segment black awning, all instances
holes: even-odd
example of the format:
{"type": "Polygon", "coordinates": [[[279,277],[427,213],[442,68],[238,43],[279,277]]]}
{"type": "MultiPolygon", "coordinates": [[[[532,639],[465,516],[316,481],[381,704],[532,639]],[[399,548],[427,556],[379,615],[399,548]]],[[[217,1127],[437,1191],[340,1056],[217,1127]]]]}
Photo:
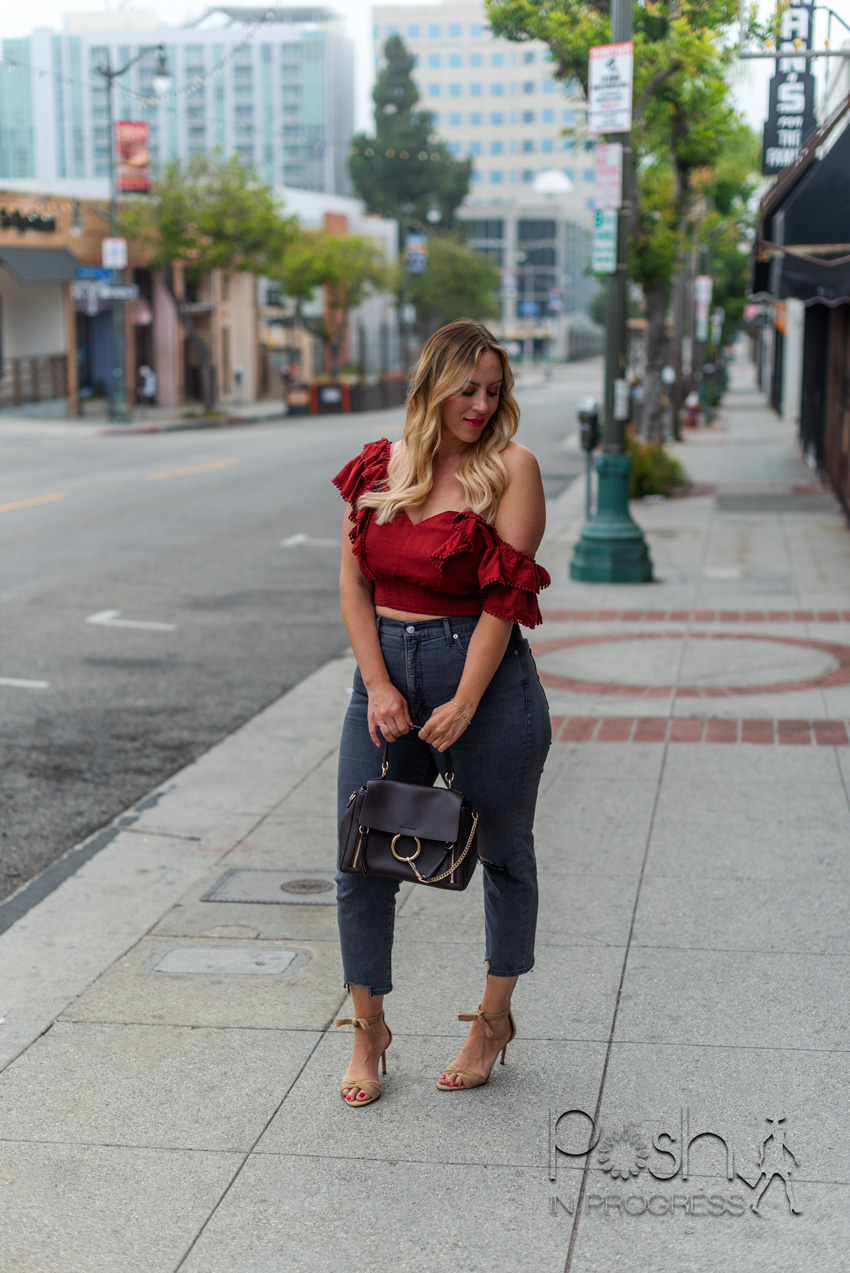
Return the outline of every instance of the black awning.
{"type": "Polygon", "coordinates": [[[10,247],[0,246],[0,266],[5,266],[18,283],[27,286],[70,282],[76,278],[76,271],[79,263],[72,253],[65,248],[27,247],[10,247]]]}
{"type": "Polygon", "coordinates": [[[777,204],[763,215],[759,236],[762,259],[755,262],[753,280],[753,295],[781,300],[796,298],[810,304],[822,303],[834,305],[850,301],[850,127],[846,127],[830,149],[818,160],[812,161],[777,204]],[[831,252],[817,251],[827,246],[834,248],[831,252]]]}

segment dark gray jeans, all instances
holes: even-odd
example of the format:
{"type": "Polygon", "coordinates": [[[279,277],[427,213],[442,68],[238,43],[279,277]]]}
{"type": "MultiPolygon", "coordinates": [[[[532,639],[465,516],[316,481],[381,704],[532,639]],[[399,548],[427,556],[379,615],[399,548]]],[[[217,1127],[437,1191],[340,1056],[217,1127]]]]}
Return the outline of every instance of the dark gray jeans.
{"type": "MultiPolygon", "coordinates": [[[[471,725],[451,748],[456,789],[463,791],[479,813],[478,852],[483,866],[485,910],[485,958],[491,975],[513,977],[533,968],[538,896],[532,827],[540,778],[551,740],[549,709],[527,642],[515,624],[505,654],[481,700],[471,725]]],[[[477,617],[406,622],[376,616],[382,651],[391,683],[406,697],[414,723],[423,725],[434,708],[455,696],[477,617]]],[[[345,983],[368,987],[375,996],[392,990],[391,959],[397,883],[388,879],[337,874],[338,915],[345,983]]],[[[368,780],[380,777],[382,750],[372,743],[367,728],[367,696],[359,670],[355,672],[352,698],[343,727],[338,769],[338,820],[342,817],[352,792],[368,780]]],[[[445,758],[412,733],[390,745],[388,778],[429,785],[445,770],[445,758]]]]}

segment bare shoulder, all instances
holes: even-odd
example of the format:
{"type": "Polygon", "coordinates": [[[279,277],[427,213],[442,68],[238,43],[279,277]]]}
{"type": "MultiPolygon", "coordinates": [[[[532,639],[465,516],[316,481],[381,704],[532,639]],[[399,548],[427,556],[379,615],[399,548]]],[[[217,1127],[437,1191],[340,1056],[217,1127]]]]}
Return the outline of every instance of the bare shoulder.
{"type": "Polygon", "coordinates": [[[538,462],[533,452],[523,445],[512,440],[500,454],[511,478],[518,478],[539,476],[540,471],[538,462]]]}

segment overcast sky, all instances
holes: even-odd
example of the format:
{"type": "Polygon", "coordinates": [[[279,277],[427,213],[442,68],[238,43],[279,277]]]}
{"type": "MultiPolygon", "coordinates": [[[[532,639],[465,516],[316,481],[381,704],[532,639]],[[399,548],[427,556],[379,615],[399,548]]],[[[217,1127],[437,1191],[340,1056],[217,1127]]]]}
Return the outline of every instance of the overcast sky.
{"type": "MultiPolygon", "coordinates": [[[[0,38],[25,35],[38,25],[61,29],[64,12],[71,10],[104,11],[126,9],[155,10],[164,22],[178,24],[203,13],[210,6],[197,0],[79,0],[69,3],[59,0],[29,0],[24,4],[13,4],[11,0],[0,0],[0,38]]],[[[371,124],[370,95],[372,84],[373,66],[371,0],[323,0],[329,7],[344,13],[351,36],[357,43],[357,129],[368,128],[371,124]]],[[[748,61],[737,65],[733,78],[735,96],[750,125],[760,132],[767,110],[768,81],[773,71],[773,63],[748,61]]],[[[832,0],[832,7],[850,24],[850,0],[832,0]]],[[[815,63],[819,79],[828,64],[831,70],[837,64],[832,60],[815,63]]],[[[761,0],[761,8],[768,12],[774,7],[770,0],[761,0]]]]}

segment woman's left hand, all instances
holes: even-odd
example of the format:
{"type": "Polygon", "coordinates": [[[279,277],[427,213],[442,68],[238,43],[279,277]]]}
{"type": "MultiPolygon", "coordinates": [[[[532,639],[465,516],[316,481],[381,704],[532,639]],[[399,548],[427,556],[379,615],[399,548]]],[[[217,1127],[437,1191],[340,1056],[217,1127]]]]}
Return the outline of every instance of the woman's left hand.
{"type": "MultiPolygon", "coordinates": [[[[417,736],[441,753],[453,745],[469,726],[469,722],[460,713],[454,703],[449,702],[436,708],[420,730],[417,736]]],[[[470,708],[463,708],[470,719],[474,713],[470,708]]]]}

